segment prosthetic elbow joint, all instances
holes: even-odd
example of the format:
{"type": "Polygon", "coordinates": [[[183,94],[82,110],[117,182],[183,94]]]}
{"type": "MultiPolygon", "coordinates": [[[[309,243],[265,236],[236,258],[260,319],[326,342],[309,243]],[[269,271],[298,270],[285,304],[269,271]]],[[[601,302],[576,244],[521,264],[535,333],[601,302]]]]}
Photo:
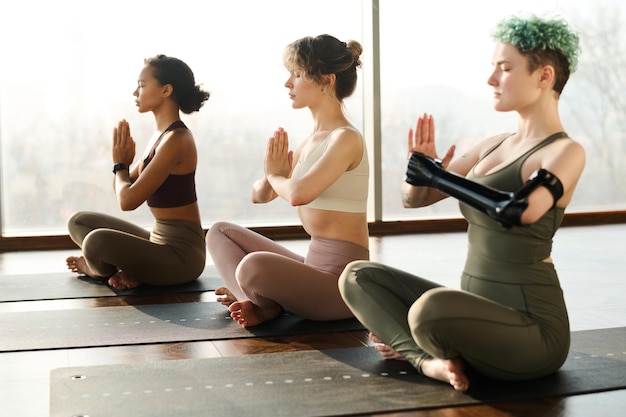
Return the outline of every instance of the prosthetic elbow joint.
{"type": "Polygon", "coordinates": [[[553,198],[553,207],[563,194],[563,187],[561,181],[554,175],[548,171],[542,168],[534,172],[522,188],[521,188],[514,194],[509,202],[501,208],[496,208],[493,218],[502,224],[508,227],[514,225],[521,226],[521,216],[528,205],[528,196],[540,186],[545,187],[551,194],[553,198]]]}

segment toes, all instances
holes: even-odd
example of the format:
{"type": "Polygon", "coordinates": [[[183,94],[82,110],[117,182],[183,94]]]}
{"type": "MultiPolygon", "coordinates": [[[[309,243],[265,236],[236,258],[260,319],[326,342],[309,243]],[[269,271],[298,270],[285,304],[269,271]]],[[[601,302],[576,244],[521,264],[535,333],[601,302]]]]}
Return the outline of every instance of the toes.
{"type": "Polygon", "coordinates": [[[369,335],[369,339],[373,342],[376,343],[381,343],[381,340],[376,336],[372,333],[370,331],[369,335]]]}

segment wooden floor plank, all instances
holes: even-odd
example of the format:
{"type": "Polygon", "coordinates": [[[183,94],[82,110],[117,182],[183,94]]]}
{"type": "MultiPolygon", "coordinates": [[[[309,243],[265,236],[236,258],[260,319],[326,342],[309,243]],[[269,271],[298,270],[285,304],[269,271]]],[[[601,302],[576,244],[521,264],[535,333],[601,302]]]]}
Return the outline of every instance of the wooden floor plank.
{"type": "MultiPolygon", "coordinates": [[[[165,360],[199,358],[363,346],[370,344],[366,330],[336,333],[269,338],[243,339],[182,343],[159,343],[146,345],[47,350],[32,352],[12,352],[0,354],[0,402],[3,415],[48,415],[49,371],[58,367],[132,363],[165,360]]],[[[623,281],[626,264],[623,245],[626,225],[608,225],[564,228],[556,235],[554,256],[570,311],[572,330],[582,330],[626,326],[626,286],[623,281]]],[[[457,288],[465,254],[465,234],[454,234],[400,235],[372,238],[371,258],[457,288]]],[[[558,416],[563,417],[622,416],[626,405],[626,389],[608,392],[532,401],[512,402],[375,415],[379,417],[451,417],[558,416]]],[[[95,307],[207,301],[215,301],[214,293],[184,293],[139,297],[107,297],[88,299],[0,303],[0,312],[39,311],[55,309],[66,310],[95,307]]],[[[65,257],[74,251],[34,251],[0,254],[0,275],[22,273],[31,265],[37,270],[63,271],[65,257]]],[[[307,246],[300,241],[284,241],[300,252],[307,246]]]]}

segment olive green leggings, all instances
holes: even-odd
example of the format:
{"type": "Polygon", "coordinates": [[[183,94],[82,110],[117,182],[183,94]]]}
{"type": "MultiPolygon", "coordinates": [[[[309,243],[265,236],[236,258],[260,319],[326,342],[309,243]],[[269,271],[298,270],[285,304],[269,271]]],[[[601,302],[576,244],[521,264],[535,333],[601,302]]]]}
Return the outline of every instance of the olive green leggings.
{"type": "Polygon", "coordinates": [[[192,222],[180,220],[155,221],[152,231],[115,217],[100,213],[83,211],[73,214],[68,222],[69,235],[82,250],[83,255],[90,269],[98,275],[94,278],[107,278],[121,269],[131,277],[147,284],[156,285],[172,285],[193,281],[199,277],[206,265],[206,250],[204,242],[204,232],[201,226],[192,222]]]}
{"type": "MultiPolygon", "coordinates": [[[[566,313],[551,322],[552,313],[548,314],[546,320],[527,314],[468,291],[445,288],[435,283],[388,266],[372,262],[356,261],[347,265],[339,280],[339,289],[344,300],[364,326],[403,356],[419,371],[423,361],[429,358],[448,359],[461,356],[467,364],[484,375],[503,380],[520,380],[537,378],[554,372],[563,364],[569,350],[569,330],[566,313]]],[[[560,287],[545,285],[538,287],[529,285],[524,288],[531,293],[543,293],[544,297],[529,296],[528,304],[540,299],[536,307],[529,307],[539,315],[544,301],[553,300],[559,311],[565,310],[560,287]]]]}

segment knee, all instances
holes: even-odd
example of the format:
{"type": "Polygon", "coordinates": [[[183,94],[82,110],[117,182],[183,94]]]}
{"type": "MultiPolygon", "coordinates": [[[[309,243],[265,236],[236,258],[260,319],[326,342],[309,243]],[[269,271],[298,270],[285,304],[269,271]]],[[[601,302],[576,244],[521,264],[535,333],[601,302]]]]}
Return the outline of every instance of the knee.
{"type": "Polygon", "coordinates": [[[107,248],[111,246],[111,242],[108,242],[106,237],[109,233],[109,230],[105,229],[95,229],[87,234],[83,240],[82,251],[84,256],[88,259],[92,259],[101,258],[104,252],[107,248]]]}
{"type": "Polygon", "coordinates": [[[70,235],[73,235],[76,230],[85,222],[81,221],[81,219],[85,217],[86,212],[81,211],[75,212],[68,218],[66,225],[70,235]]]}
{"type": "Polygon", "coordinates": [[[67,223],[68,227],[78,225],[78,226],[82,225],[86,225],[90,226],[98,222],[97,221],[102,215],[96,212],[88,211],[78,211],[73,213],[72,213],[68,219],[67,223]]]}
{"type": "Polygon", "coordinates": [[[368,274],[367,275],[368,266],[371,266],[372,262],[365,260],[356,260],[347,264],[343,271],[340,275],[338,281],[338,285],[341,296],[347,302],[351,299],[353,294],[359,291],[360,284],[363,280],[367,280],[368,274]]]}
{"type": "Polygon", "coordinates": [[[218,234],[224,234],[224,229],[226,228],[227,222],[220,222],[222,221],[212,224],[211,227],[207,230],[206,237],[207,241],[213,237],[218,234]]]}
{"type": "Polygon", "coordinates": [[[262,285],[262,283],[267,281],[266,277],[268,261],[271,262],[267,252],[252,252],[243,257],[236,269],[235,274],[237,281],[242,289],[254,290],[262,285]]]}
{"type": "Polygon", "coordinates": [[[73,225],[77,223],[77,218],[80,216],[81,212],[74,212],[68,219],[67,221],[67,225],[68,229],[71,229],[73,225]]]}
{"type": "Polygon", "coordinates": [[[456,303],[456,297],[460,292],[454,289],[439,287],[424,292],[411,306],[408,313],[408,322],[410,326],[412,334],[418,345],[422,346],[424,339],[430,338],[435,331],[438,323],[442,320],[450,319],[450,310],[456,303]]]}
{"type": "Polygon", "coordinates": [[[213,224],[208,230],[206,234],[205,239],[207,246],[210,247],[213,243],[217,241],[216,245],[220,245],[219,241],[223,236],[227,235],[227,231],[232,227],[231,223],[222,221],[213,224]]]}

